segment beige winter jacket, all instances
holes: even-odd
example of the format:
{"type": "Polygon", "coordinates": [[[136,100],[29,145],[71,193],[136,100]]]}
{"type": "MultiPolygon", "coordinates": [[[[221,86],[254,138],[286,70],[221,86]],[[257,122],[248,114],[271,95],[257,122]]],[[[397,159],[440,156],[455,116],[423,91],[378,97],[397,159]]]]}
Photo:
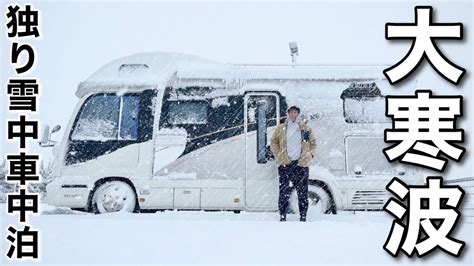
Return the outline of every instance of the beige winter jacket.
{"type": "MultiPolygon", "coordinates": [[[[271,140],[271,144],[270,148],[276,159],[277,165],[286,165],[291,162],[288,156],[287,150],[286,131],[287,124],[286,122],[277,126],[271,140]]],[[[306,140],[302,137],[301,155],[297,165],[303,167],[308,167],[314,154],[316,147],[316,139],[314,134],[309,126],[301,121],[300,128],[303,134],[307,134],[306,140]]]]}

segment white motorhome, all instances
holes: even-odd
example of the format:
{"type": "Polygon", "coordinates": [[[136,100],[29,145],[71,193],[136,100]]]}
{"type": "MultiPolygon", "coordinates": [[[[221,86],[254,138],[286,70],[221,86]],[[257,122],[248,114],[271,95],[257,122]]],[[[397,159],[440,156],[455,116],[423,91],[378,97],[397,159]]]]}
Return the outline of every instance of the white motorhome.
{"type": "MultiPolygon", "coordinates": [[[[55,150],[56,162],[54,170],[55,180],[47,186],[47,200],[49,204],[102,213],[121,211],[136,212],[142,210],[156,209],[277,211],[278,183],[277,166],[268,147],[275,126],[285,121],[287,108],[292,105],[300,106],[305,120],[315,133],[317,140],[317,149],[310,168],[310,211],[333,213],[339,210],[380,210],[389,196],[385,187],[394,175],[410,183],[420,183],[422,173],[414,166],[390,164],[381,152],[384,147],[383,130],[391,127],[391,121],[386,117],[384,96],[394,91],[383,77],[383,66],[248,65],[221,64],[193,56],[169,53],[147,53],[125,57],[107,64],[80,85],[76,93],[79,101],[68,124],[65,128],[63,139],[55,150]]],[[[51,146],[47,127],[42,142],[43,146],[51,146]]],[[[296,198],[292,196],[292,209],[296,206],[296,198]]]]}

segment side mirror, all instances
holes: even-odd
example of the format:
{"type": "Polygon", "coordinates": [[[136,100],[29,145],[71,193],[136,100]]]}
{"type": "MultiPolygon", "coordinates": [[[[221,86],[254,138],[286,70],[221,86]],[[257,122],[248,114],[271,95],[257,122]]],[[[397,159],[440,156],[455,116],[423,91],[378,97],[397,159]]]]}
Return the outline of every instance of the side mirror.
{"type": "Polygon", "coordinates": [[[52,129],[51,134],[52,134],[59,131],[61,128],[61,126],[59,125],[57,125],[52,129]]]}
{"type": "Polygon", "coordinates": [[[58,132],[61,128],[61,126],[60,125],[56,125],[52,130],[50,134],[49,130],[49,126],[47,125],[45,125],[40,139],[39,144],[41,147],[53,147],[58,142],[51,140],[51,135],[56,132],[58,132]]]}
{"type": "Polygon", "coordinates": [[[256,113],[257,121],[257,163],[262,164],[267,163],[267,112],[268,106],[266,101],[259,101],[257,104],[257,115],[256,113]]]}

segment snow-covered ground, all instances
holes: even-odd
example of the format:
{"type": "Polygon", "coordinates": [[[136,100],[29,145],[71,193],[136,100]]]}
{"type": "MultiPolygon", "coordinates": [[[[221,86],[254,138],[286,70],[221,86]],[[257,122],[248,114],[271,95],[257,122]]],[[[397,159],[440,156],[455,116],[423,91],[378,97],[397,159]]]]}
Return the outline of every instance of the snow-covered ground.
{"type": "MultiPolygon", "coordinates": [[[[277,222],[277,213],[247,213],[188,211],[168,211],[155,213],[94,215],[42,205],[42,215],[30,218],[30,225],[40,230],[41,256],[40,264],[128,264],[132,265],[143,264],[197,263],[206,264],[241,263],[300,264],[305,263],[325,265],[330,264],[394,264],[398,265],[416,263],[428,265],[473,265],[473,218],[465,218],[459,223],[453,236],[468,243],[460,258],[454,258],[443,252],[435,252],[422,259],[417,258],[409,259],[403,255],[395,259],[382,249],[391,226],[392,218],[384,212],[346,213],[319,216],[306,223],[297,222],[297,216],[289,216],[289,221],[284,223],[277,222]]],[[[6,216],[5,204],[0,207],[2,228],[7,228],[7,224],[17,224],[18,216],[6,216]]],[[[1,252],[6,254],[8,247],[7,242],[4,238],[1,242],[1,252]]],[[[2,264],[10,265],[2,255],[2,264]]]]}

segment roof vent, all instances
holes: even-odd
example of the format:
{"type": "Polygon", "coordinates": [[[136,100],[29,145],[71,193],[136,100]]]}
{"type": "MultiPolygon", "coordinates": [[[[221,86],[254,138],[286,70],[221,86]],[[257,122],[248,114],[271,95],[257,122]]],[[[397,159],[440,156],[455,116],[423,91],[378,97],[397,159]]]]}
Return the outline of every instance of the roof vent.
{"type": "Polygon", "coordinates": [[[119,68],[119,75],[122,76],[127,76],[141,74],[146,72],[149,68],[149,66],[145,64],[122,64],[119,68]]]}

